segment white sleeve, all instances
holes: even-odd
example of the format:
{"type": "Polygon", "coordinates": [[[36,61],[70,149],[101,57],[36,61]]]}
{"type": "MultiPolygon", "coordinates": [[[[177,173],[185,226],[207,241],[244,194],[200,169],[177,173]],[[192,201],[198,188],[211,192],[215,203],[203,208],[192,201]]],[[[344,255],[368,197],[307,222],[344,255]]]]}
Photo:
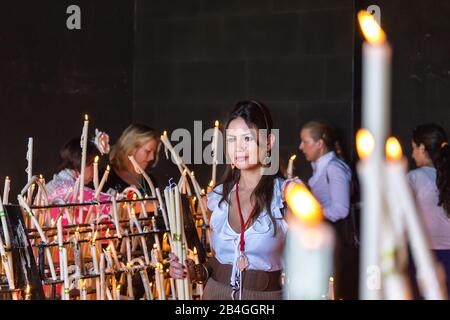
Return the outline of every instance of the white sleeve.
{"type": "Polygon", "coordinates": [[[324,208],[324,214],[326,218],[333,222],[346,218],[349,213],[350,207],[350,191],[351,175],[342,168],[334,165],[330,165],[327,169],[327,173],[329,184],[329,192],[331,199],[330,205],[324,208]]]}

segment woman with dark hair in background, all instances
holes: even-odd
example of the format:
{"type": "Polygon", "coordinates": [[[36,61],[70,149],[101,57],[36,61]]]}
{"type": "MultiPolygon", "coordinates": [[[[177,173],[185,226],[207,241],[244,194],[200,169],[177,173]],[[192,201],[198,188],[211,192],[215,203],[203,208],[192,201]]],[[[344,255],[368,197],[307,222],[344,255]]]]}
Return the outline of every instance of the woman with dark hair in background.
{"type": "Polygon", "coordinates": [[[447,134],[441,126],[434,124],[427,124],[419,126],[413,130],[412,141],[412,145],[413,151],[412,156],[418,168],[409,172],[408,177],[411,186],[415,195],[416,201],[424,223],[426,232],[430,241],[431,248],[434,252],[437,259],[444,267],[446,275],[448,295],[450,296],[450,148],[447,134]]]}
{"type": "Polygon", "coordinates": [[[215,255],[206,264],[193,266],[192,260],[185,261],[187,268],[178,262],[178,257],[171,254],[170,275],[175,278],[185,278],[189,272],[190,280],[206,282],[203,298],[222,300],[242,298],[247,300],[262,299],[282,299],[281,282],[281,272],[283,268],[283,254],[287,224],[285,220],[286,210],[283,201],[283,191],[286,181],[282,178],[279,168],[273,172],[263,172],[268,166],[268,159],[279,156],[271,154],[275,137],[272,131],[273,127],[271,115],[263,104],[255,101],[242,101],[237,104],[231,113],[225,126],[226,153],[231,162],[225,173],[221,183],[208,194],[208,207],[212,212],[210,224],[212,228],[211,246],[215,255]],[[260,135],[262,129],[267,131],[267,135],[260,135]]]}
{"type": "MultiPolygon", "coordinates": [[[[80,145],[80,137],[75,137],[64,144],[59,153],[59,166],[58,173],[53,176],[53,179],[46,184],[46,189],[50,204],[59,200],[64,202],[69,191],[69,190],[73,190],[77,179],[80,174],[81,168],[82,149],[80,145]]],[[[85,168],[84,184],[87,185],[92,182],[93,176],[93,164],[96,156],[100,155],[100,153],[93,142],[87,142],[87,152],[85,168]]]]}
{"type": "Polygon", "coordinates": [[[307,161],[312,162],[313,174],[308,182],[308,186],[323,208],[325,218],[335,227],[337,242],[335,253],[335,274],[336,297],[344,299],[358,299],[358,261],[354,238],[356,230],[353,221],[349,215],[351,208],[352,176],[352,172],[348,165],[344,162],[341,148],[335,130],[326,123],[318,121],[312,121],[307,123],[302,127],[300,135],[301,143],[299,148],[304,154],[307,161]]]}

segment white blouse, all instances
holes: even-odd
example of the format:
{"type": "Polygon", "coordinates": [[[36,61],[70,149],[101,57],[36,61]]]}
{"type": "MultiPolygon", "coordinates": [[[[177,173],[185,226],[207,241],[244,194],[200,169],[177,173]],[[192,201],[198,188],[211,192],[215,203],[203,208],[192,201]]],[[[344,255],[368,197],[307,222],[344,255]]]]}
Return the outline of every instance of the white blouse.
{"type": "Polygon", "coordinates": [[[414,192],[416,200],[426,231],[431,243],[431,249],[438,250],[446,250],[450,249],[450,220],[442,206],[438,206],[439,198],[439,192],[436,183],[437,170],[433,167],[422,167],[417,169],[413,170],[408,173],[408,180],[414,192]]]}
{"type": "Polygon", "coordinates": [[[350,210],[350,198],[351,170],[345,163],[336,156],[335,152],[332,151],[327,153],[314,162],[312,161],[313,175],[308,182],[311,191],[323,208],[325,217],[329,220],[333,222],[346,218],[350,210]]]}
{"type": "MultiPolygon", "coordinates": [[[[283,199],[283,191],[287,182],[294,179],[285,180],[281,178],[276,178],[274,182],[274,193],[271,205],[272,214],[275,219],[277,227],[277,231],[274,236],[274,227],[272,222],[266,211],[262,211],[257,220],[244,232],[245,244],[245,254],[249,261],[249,265],[248,269],[254,270],[271,271],[283,270],[283,255],[287,224],[284,218],[283,213],[284,206],[283,199]]],[[[233,269],[230,281],[231,285],[235,286],[238,273],[236,263],[239,253],[240,233],[236,233],[229,224],[228,216],[229,210],[229,204],[225,201],[219,204],[222,195],[223,185],[217,185],[212,192],[208,192],[208,200],[207,204],[212,213],[210,224],[212,229],[211,245],[215,253],[215,257],[220,263],[233,265],[233,269]]],[[[236,191],[234,187],[231,191],[236,191]]]]}

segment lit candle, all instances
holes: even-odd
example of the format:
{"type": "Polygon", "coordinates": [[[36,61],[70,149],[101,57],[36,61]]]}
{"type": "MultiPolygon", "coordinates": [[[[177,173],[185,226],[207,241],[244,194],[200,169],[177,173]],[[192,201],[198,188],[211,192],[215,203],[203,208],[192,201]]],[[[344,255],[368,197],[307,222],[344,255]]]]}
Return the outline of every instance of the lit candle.
{"type": "Polygon", "coordinates": [[[376,275],[379,270],[379,245],[381,213],[385,211],[382,195],[381,182],[382,170],[384,159],[384,150],[383,145],[389,131],[390,115],[390,105],[391,59],[392,53],[384,32],[371,14],[365,10],[357,14],[360,25],[366,40],[363,44],[363,57],[362,65],[363,69],[362,82],[362,126],[371,133],[374,141],[368,156],[358,164],[358,172],[362,181],[363,206],[362,210],[361,251],[360,295],[361,299],[380,299],[380,285],[376,275]]]}
{"type": "MultiPolygon", "coordinates": [[[[200,264],[198,255],[196,247],[194,247],[193,252],[193,259],[195,264],[200,264]]],[[[200,297],[203,295],[203,285],[197,283],[196,285],[197,293],[200,297]]]]}
{"type": "MultiPolygon", "coordinates": [[[[89,116],[85,115],[84,125],[83,128],[81,138],[82,157],[81,162],[80,181],[79,194],[79,198],[78,198],[80,203],[83,203],[84,199],[84,188],[85,180],[84,182],[85,172],[86,162],[87,152],[88,130],[89,122],[88,117],[89,116]]],[[[81,212],[79,218],[79,223],[82,223],[81,216],[82,218],[81,212]]],[[[79,211],[82,212],[82,210],[79,211]]]]}
{"type": "Polygon", "coordinates": [[[95,199],[99,199],[98,198],[108,178],[110,170],[110,166],[108,164],[105,170],[99,185],[97,189],[96,190],[94,197],[95,199]]]}
{"type": "MultiPolygon", "coordinates": [[[[386,167],[386,174],[388,189],[387,194],[391,196],[390,203],[399,204],[400,210],[396,213],[400,213],[405,223],[411,249],[411,253],[415,261],[415,265],[417,272],[417,276],[419,288],[426,299],[437,300],[446,299],[445,295],[441,288],[435,260],[430,249],[430,245],[426,236],[423,225],[420,219],[420,215],[418,211],[406,177],[407,169],[407,159],[402,157],[402,149],[397,139],[393,138],[388,138],[386,145],[386,153],[388,160],[386,167]]],[[[404,296],[406,299],[409,295],[406,292],[404,296]]]]}
{"type": "Polygon", "coordinates": [[[94,160],[93,169],[93,183],[95,190],[97,190],[99,186],[99,177],[98,168],[99,156],[96,156],[94,160]]]}
{"type": "Polygon", "coordinates": [[[286,186],[285,193],[285,198],[293,214],[289,219],[289,228],[286,241],[285,257],[286,265],[286,284],[285,297],[292,300],[315,299],[321,299],[322,295],[326,293],[328,288],[328,280],[332,272],[333,260],[334,238],[333,231],[330,226],[322,222],[323,218],[322,210],[319,203],[305,186],[299,183],[291,182],[286,186]]]}
{"type": "Polygon", "coordinates": [[[335,278],[331,277],[330,276],[329,281],[328,294],[329,300],[335,300],[334,289],[334,279],[335,278]]]}
{"type": "Polygon", "coordinates": [[[120,295],[120,290],[121,286],[120,284],[115,288],[116,296],[116,300],[121,300],[120,295]]]}
{"type": "Polygon", "coordinates": [[[375,147],[375,140],[369,131],[365,129],[361,129],[357,132],[356,139],[357,149],[360,160],[357,166],[358,175],[361,182],[361,198],[362,202],[361,219],[361,234],[360,295],[361,299],[368,300],[379,300],[381,297],[381,283],[379,265],[379,252],[380,222],[381,214],[385,209],[382,194],[381,182],[382,164],[373,157],[373,151],[375,147]]]}
{"type": "Polygon", "coordinates": [[[10,183],[10,178],[7,176],[6,176],[4,184],[3,195],[3,204],[7,204],[9,203],[9,199],[10,183]]]}
{"type": "Polygon", "coordinates": [[[293,169],[294,169],[293,163],[296,158],[296,155],[292,155],[289,160],[288,164],[287,173],[287,178],[292,178],[294,177],[293,173],[293,169]]]}
{"type": "Polygon", "coordinates": [[[81,280],[81,289],[80,300],[87,300],[87,293],[86,284],[86,280],[81,280]]]}
{"type": "Polygon", "coordinates": [[[31,300],[31,297],[30,286],[31,285],[27,284],[25,292],[25,300],[31,300]]]}
{"type": "Polygon", "coordinates": [[[218,140],[219,128],[219,121],[216,120],[215,123],[213,139],[212,146],[213,155],[212,166],[212,177],[211,182],[212,180],[212,185],[215,186],[216,182],[216,174],[217,168],[216,170],[217,164],[218,150],[218,146],[219,138],[218,140]]]}

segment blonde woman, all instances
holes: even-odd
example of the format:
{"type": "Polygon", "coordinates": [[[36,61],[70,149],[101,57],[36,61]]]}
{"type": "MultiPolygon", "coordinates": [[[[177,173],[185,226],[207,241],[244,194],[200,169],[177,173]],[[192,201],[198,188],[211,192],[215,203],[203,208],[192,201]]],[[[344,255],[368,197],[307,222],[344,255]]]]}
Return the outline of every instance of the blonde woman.
{"type": "Polygon", "coordinates": [[[132,124],[125,129],[112,149],[110,155],[110,161],[111,171],[104,189],[106,192],[110,189],[120,192],[131,185],[135,186],[145,194],[150,195],[150,189],[143,177],[134,170],[133,166],[128,157],[128,156],[133,155],[135,159],[142,169],[146,170],[156,162],[160,145],[159,134],[153,129],[145,125],[139,124],[132,124]]]}

